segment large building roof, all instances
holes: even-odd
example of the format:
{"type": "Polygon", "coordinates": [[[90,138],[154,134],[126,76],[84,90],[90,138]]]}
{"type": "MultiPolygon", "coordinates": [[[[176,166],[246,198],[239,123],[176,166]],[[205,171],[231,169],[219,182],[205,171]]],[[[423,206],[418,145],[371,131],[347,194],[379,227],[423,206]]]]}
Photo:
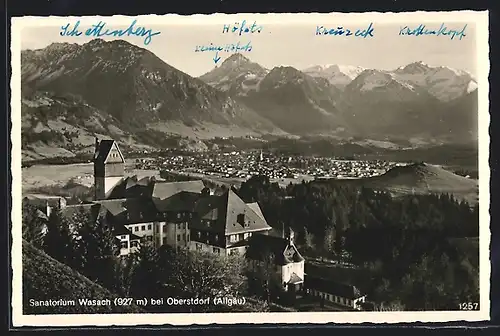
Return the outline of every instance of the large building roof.
{"type": "Polygon", "coordinates": [[[152,193],[152,198],[163,200],[181,192],[201,193],[205,186],[202,180],[196,180],[192,181],[170,182],[155,182],[152,193]]]}
{"type": "Polygon", "coordinates": [[[191,224],[191,228],[202,230],[223,233],[224,235],[235,234],[252,231],[266,230],[271,229],[262,215],[257,203],[252,206],[247,205],[238,195],[231,190],[229,190],[221,195],[209,195],[201,196],[195,205],[194,210],[198,215],[200,220],[191,224]]]}
{"type": "Polygon", "coordinates": [[[90,204],[74,207],[68,212],[73,212],[77,209],[93,209],[94,217],[97,218],[98,214],[103,215],[115,225],[124,225],[157,221],[174,221],[186,219],[170,218],[168,212],[188,212],[196,214],[189,219],[191,229],[213,232],[224,235],[236,234],[253,231],[271,230],[271,228],[267,223],[257,203],[246,204],[234,191],[230,190],[221,195],[214,195],[204,192],[205,187],[202,181],[164,182],[158,182],[153,178],[146,178],[140,179],[136,176],[124,178],[112,192],[113,197],[103,200],[96,200],[90,204]]]}

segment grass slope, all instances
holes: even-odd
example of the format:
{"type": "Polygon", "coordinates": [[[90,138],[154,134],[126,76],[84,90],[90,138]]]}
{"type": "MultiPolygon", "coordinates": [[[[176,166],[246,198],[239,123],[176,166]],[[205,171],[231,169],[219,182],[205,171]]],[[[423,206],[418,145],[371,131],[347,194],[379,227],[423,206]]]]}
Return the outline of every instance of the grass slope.
{"type": "Polygon", "coordinates": [[[27,242],[23,240],[22,268],[23,266],[23,314],[64,314],[75,313],[82,314],[105,313],[138,313],[143,312],[140,307],[134,306],[79,306],[78,299],[109,299],[112,301],[117,296],[65,265],[47,255],[42,251],[34,247],[27,242]],[[57,300],[61,299],[77,301],[76,305],[72,306],[42,306],[38,307],[30,305],[30,299],[37,300],[57,300]]]}

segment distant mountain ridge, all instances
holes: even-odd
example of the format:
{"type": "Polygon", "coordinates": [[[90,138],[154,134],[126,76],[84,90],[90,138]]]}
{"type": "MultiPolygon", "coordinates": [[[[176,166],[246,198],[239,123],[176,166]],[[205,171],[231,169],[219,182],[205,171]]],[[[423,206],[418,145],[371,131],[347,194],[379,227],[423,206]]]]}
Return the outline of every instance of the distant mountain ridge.
{"type": "Polygon", "coordinates": [[[127,144],[141,146],[146,144],[162,147],[161,138],[171,135],[210,137],[219,135],[236,136],[270,134],[286,134],[268,120],[234,99],[227,93],[219,90],[168,65],[149,51],[121,40],[106,42],[100,39],[96,39],[82,45],[65,43],[55,43],[43,49],[21,51],[21,75],[23,102],[22,116],[23,120],[24,148],[41,146],[37,140],[40,132],[44,130],[52,135],[48,144],[45,138],[39,139],[50,147],[64,148],[73,141],[74,147],[90,145],[87,140],[75,145],[77,138],[86,139],[97,132],[105,136],[117,138],[127,144]],[[72,135],[64,142],[60,135],[69,130],[72,135]],[[149,141],[144,142],[144,136],[149,137],[149,141]]]}
{"type": "Polygon", "coordinates": [[[277,66],[269,71],[239,54],[234,54],[221,66],[226,74],[230,73],[235,80],[230,80],[228,76],[221,77],[221,69],[215,69],[199,77],[219,90],[230,92],[246,105],[287,132],[300,135],[311,134],[320,134],[348,138],[352,136],[383,140],[410,138],[415,143],[474,142],[477,138],[477,85],[476,80],[467,72],[446,67],[434,67],[421,62],[415,62],[390,71],[332,64],[311,66],[302,71],[289,66],[277,66]],[[251,85],[245,81],[251,73],[251,85]]]}
{"type": "Polygon", "coordinates": [[[171,137],[187,137],[197,140],[217,137],[268,136],[331,136],[341,139],[362,138],[383,141],[406,139],[419,144],[477,141],[477,82],[465,72],[444,67],[431,67],[419,61],[392,71],[383,71],[343,65],[314,66],[302,71],[289,66],[281,66],[267,69],[238,53],[229,57],[218,66],[199,78],[194,78],[164,62],[149,51],[121,40],[106,42],[99,38],[82,45],[65,43],[55,43],[43,49],[21,51],[22,119],[23,157],[32,159],[41,157],[68,156],[91,150],[94,136],[115,138],[125,148],[138,149],[182,146],[180,142],[170,141],[171,137]]]}
{"type": "Polygon", "coordinates": [[[464,94],[474,91],[477,87],[477,81],[471,74],[465,71],[443,66],[431,66],[421,61],[417,61],[390,71],[386,70],[370,69],[356,66],[332,64],[311,66],[301,71],[315,77],[321,77],[330,81],[330,83],[340,88],[344,88],[366,70],[373,72],[378,72],[393,75],[396,79],[402,83],[423,89],[442,101],[448,101],[459,97],[464,94]]]}

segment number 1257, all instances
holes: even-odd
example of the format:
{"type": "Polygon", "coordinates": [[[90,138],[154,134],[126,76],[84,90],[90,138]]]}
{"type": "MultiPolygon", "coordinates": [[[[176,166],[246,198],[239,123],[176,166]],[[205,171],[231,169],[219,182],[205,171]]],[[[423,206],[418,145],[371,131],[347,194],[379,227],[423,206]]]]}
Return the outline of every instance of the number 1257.
{"type": "Polygon", "coordinates": [[[476,302],[467,302],[465,303],[460,303],[459,305],[459,309],[462,310],[478,310],[479,306],[480,305],[476,302]]]}

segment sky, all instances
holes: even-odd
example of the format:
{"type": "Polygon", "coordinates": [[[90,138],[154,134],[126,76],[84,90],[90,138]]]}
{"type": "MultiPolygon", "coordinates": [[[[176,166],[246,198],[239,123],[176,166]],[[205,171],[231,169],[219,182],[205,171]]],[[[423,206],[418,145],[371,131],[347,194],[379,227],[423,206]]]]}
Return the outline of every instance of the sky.
{"type": "MultiPolygon", "coordinates": [[[[477,76],[476,55],[476,28],[474,22],[447,22],[446,26],[450,29],[462,30],[466,23],[465,37],[452,39],[448,36],[425,35],[419,36],[401,36],[400,31],[403,26],[418,27],[417,23],[396,22],[379,24],[373,23],[373,37],[364,38],[352,36],[316,35],[316,26],[334,27],[339,26],[319,21],[309,22],[301,21],[294,24],[281,24],[277,23],[263,24],[261,32],[242,34],[222,33],[224,24],[216,23],[205,24],[200,20],[198,24],[183,25],[166,23],[162,24],[155,23],[149,24],[144,20],[137,20],[136,27],[145,27],[161,34],[153,36],[149,45],[144,44],[144,37],[136,36],[118,37],[142,48],[146,48],[170,65],[194,77],[202,75],[215,67],[214,57],[216,51],[195,52],[196,45],[223,45],[239,42],[243,45],[250,42],[252,46],[251,52],[241,52],[252,61],[270,69],[276,66],[292,66],[298,69],[303,69],[312,65],[334,64],[359,66],[372,69],[391,70],[418,61],[435,66],[446,66],[467,71],[477,76]]],[[[61,25],[53,26],[40,25],[35,27],[24,27],[21,32],[20,43],[21,49],[41,49],[55,42],[86,43],[95,37],[84,36],[60,36],[61,25]]],[[[351,29],[353,33],[358,29],[366,29],[371,22],[367,21],[343,24],[344,29],[351,29]]],[[[129,24],[107,24],[106,28],[115,29],[125,29],[129,24]]],[[[425,23],[428,29],[438,29],[442,22],[425,23]]],[[[233,52],[218,52],[221,58],[218,65],[233,52]]],[[[93,23],[86,23],[77,29],[84,32],[93,23]]],[[[67,20],[73,26],[76,20],[67,20]]],[[[115,37],[108,37],[104,40],[118,39],[115,37]]]]}

